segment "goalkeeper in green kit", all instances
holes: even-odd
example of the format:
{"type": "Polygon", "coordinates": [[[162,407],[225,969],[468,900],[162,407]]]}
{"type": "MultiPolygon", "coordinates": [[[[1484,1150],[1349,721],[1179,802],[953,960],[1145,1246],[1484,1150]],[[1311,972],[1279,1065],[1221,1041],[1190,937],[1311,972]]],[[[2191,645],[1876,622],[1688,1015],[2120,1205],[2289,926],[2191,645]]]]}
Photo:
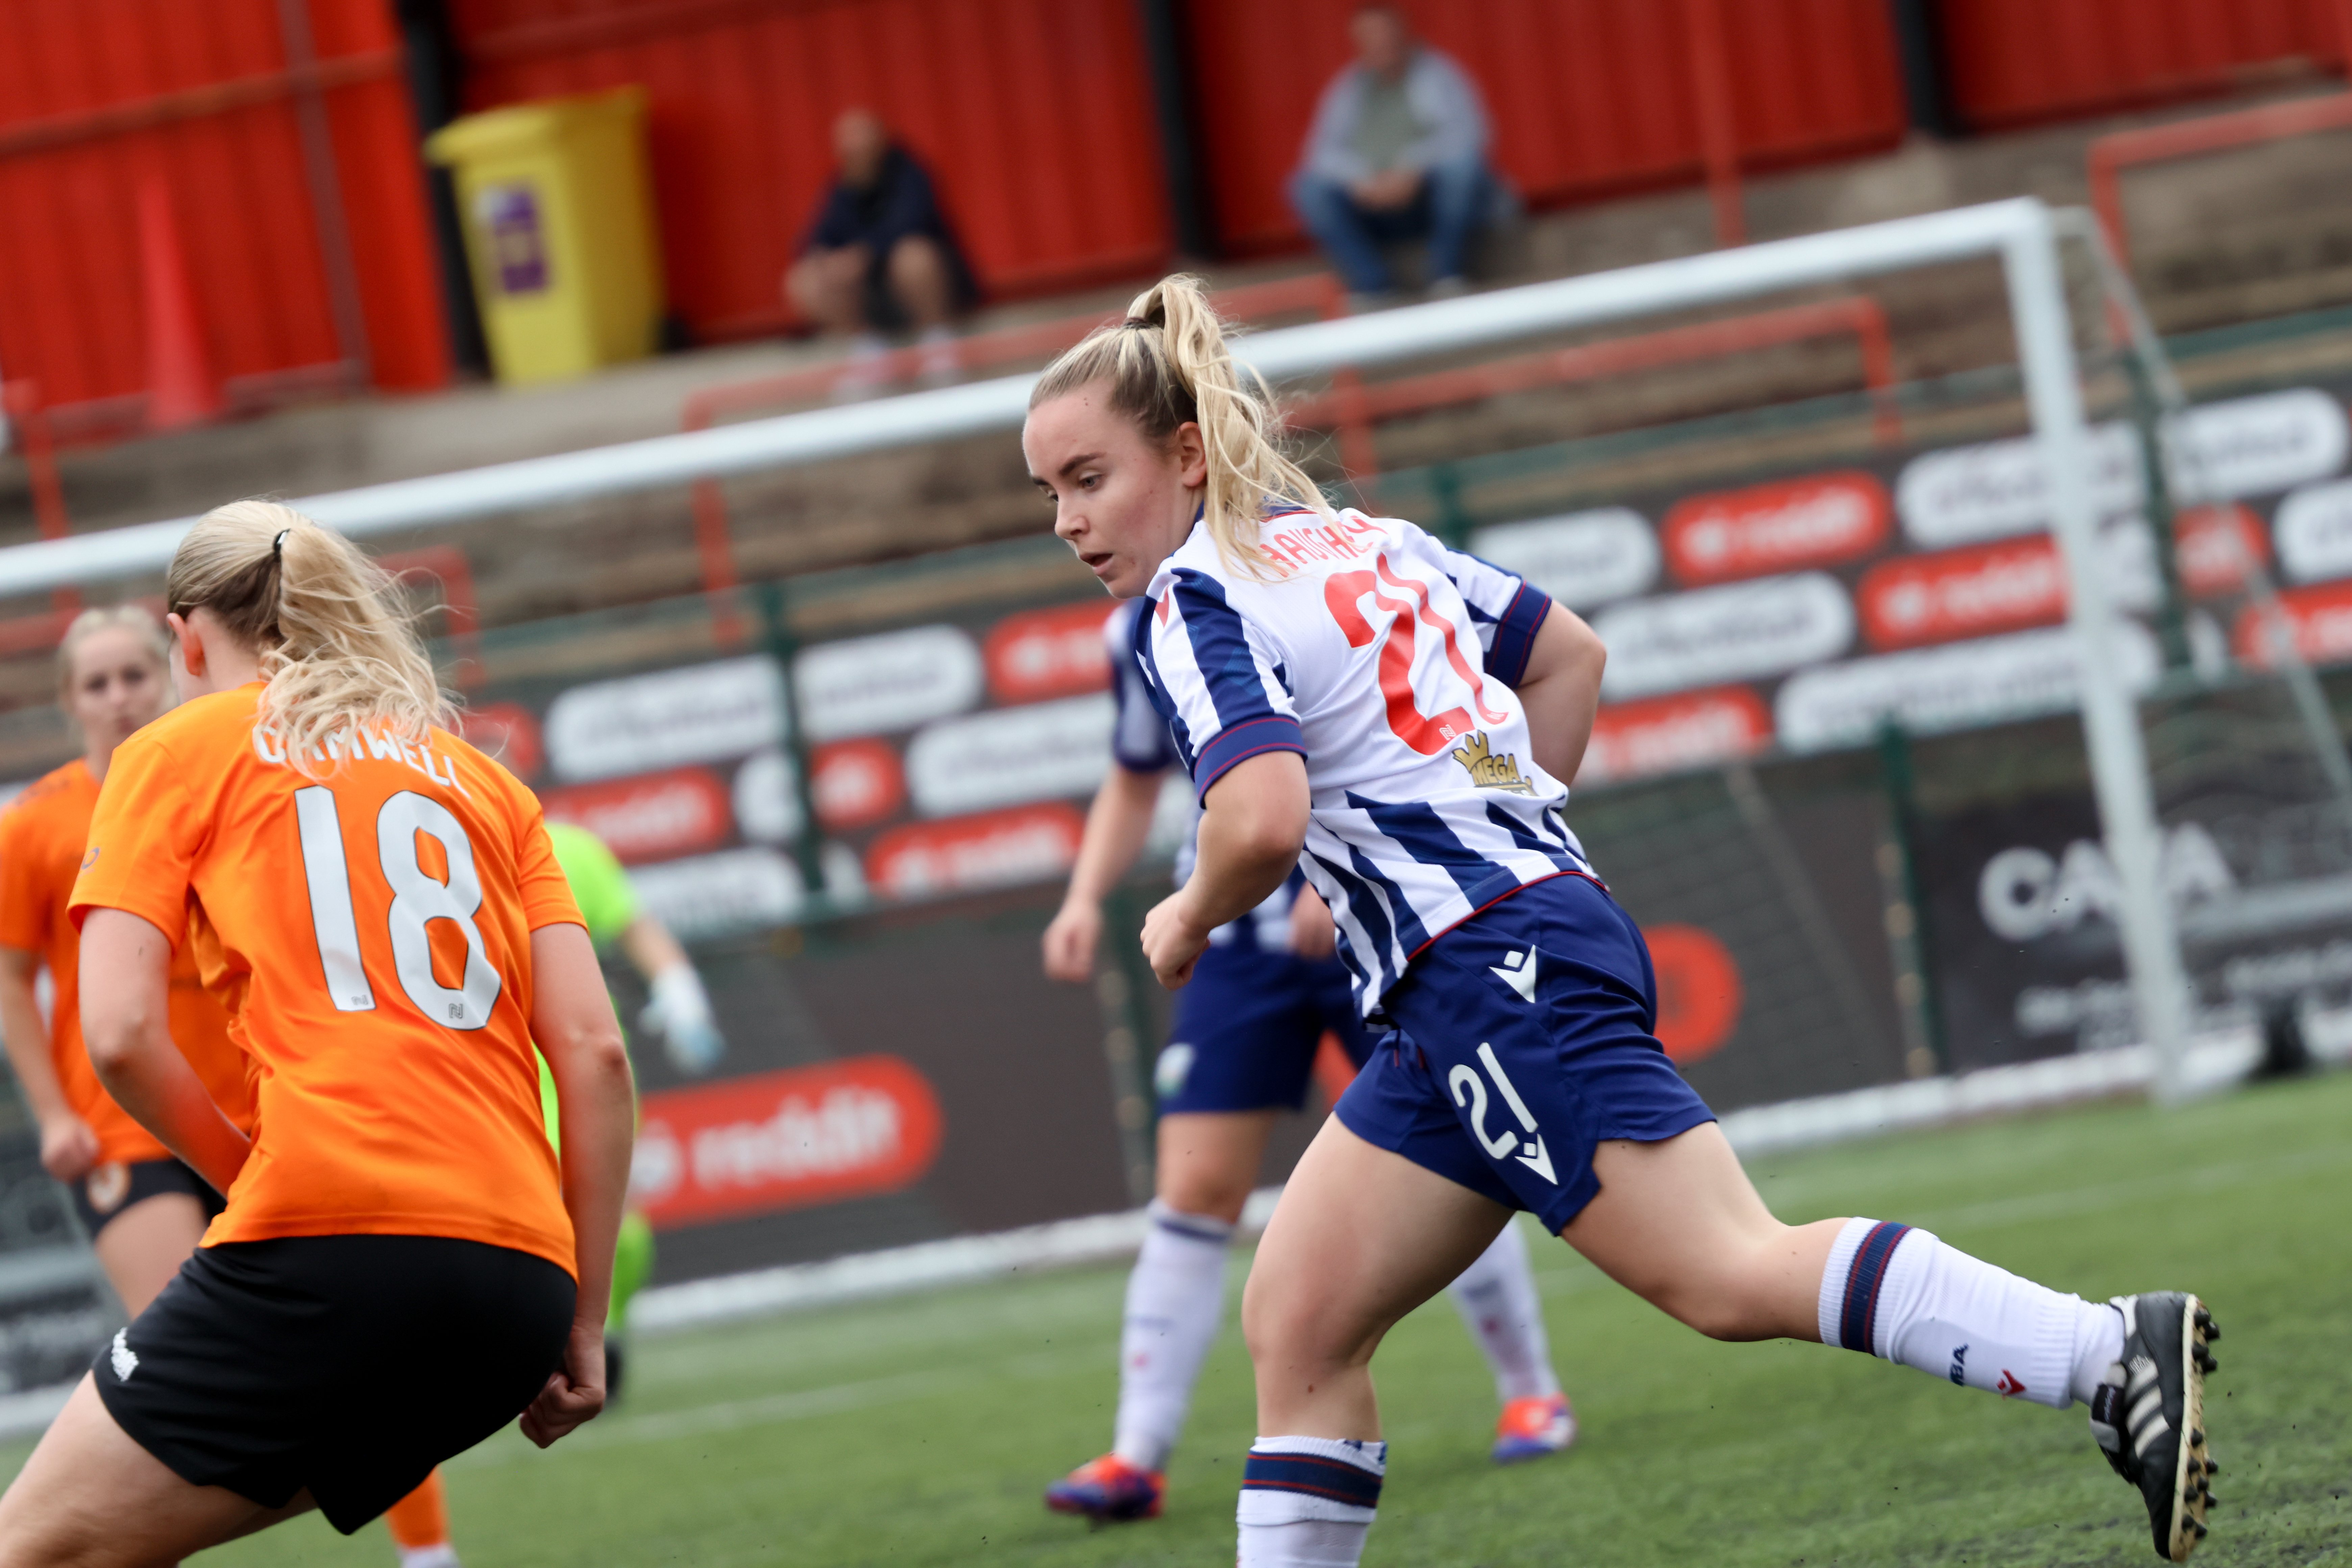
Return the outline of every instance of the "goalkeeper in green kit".
{"type": "MultiPolygon", "coordinates": [[[[551,821],[547,825],[554,852],[600,955],[617,944],[648,984],[651,1000],[639,1017],[639,1028],[659,1034],[671,1064],[683,1074],[698,1077],[715,1066],[726,1049],[714,1022],[706,990],[688,954],[663,924],[641,908],[627,875],[609,847],[593,833],[573,825],[551,821]]],[[[607,1396],[617,1398],[622,1385],[627,1308],[635,1293],[651,1276],[655,1251],[652,1227],[643,1213],[633,1208],[625,1215],[619,1236],[606,1329],[607,1396]]],[[[553,1082],[543,1058],[541,1064],[543,1113],[551,1141],[559,1126],[553,1082]]]]}

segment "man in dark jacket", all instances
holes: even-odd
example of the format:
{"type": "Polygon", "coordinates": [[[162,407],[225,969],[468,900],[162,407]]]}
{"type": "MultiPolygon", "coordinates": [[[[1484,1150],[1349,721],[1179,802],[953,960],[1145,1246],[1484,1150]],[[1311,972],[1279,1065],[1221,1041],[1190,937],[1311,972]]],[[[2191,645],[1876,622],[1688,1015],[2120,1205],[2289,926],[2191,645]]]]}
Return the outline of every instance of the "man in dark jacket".
{"type": "Polygon", "coordinates": [[[953,380],[958,365],[950,319],[974,303],[978,291],[924,167],[891,136],[878,115],[854,108],[841,114],[834,130],[839,173],[821,203],[784,284],[788,298],[824,330],[852,337],[851,354],[835,395],[858,395],[878,390],[885,379],[888,331],[913,328],[922,352],[921,374],[933,384],[953,380]]]}

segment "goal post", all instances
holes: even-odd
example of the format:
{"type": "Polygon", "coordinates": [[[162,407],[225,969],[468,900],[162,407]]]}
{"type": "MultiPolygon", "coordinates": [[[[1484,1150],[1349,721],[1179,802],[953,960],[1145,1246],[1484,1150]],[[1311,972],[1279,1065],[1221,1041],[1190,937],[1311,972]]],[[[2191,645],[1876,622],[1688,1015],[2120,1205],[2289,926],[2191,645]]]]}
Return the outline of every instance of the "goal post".
{"type": "MultiPolygon", "coordinates": [[[[1241,354],[1271,382],[1384,364],[1916,268],[1971,259],[1998,261],[2004,277],[2032,428],[2049,481],[2051,523],[2073,591],[2067,613],[2077,656],[2079,700],[2102,830],[2120,886],[2120,932],[2142,1037],[2154,1047],[2159,1098],[2181,1093],[2189,1026],[2189,987],[2174,915],[2162,886],[2158,819],[2138,706],[2121,659],[2121,614],[2106,588],[2089,471],[2091,439],[2061,255],[2072,218],[2030,196],[1265,332],[1247,339],[1241,354]]],[[[1020,375],[844,407],[817,410],[299,499],[293,504],[353,537],[458,521],[551,504],[817,462],[1018,427],[1035,376],[1020,375]]],[[[194,518],[0,549],[0,594],[14,595],[160,573],[194,518]]]]}
{"type": "Polygon", "coordinates": [[[2117,611],[2107,591],[2089,477],[2089,437],[2056,229],[2051,212],[2035,201],[2000,249],[2030,412],[2052,490],[2053,530],[2067,571],[2069,625],[2075,639],[2082,719],[2103,834],[2120,884],[2119,927],[2136,1011],[2156,1058],[2155,1092],[2161,1102],[2184,1095],[2189,1034],[2189,981],[2160,866],[2161,840],[2137,701],[2121,670],[2117,611]]]}

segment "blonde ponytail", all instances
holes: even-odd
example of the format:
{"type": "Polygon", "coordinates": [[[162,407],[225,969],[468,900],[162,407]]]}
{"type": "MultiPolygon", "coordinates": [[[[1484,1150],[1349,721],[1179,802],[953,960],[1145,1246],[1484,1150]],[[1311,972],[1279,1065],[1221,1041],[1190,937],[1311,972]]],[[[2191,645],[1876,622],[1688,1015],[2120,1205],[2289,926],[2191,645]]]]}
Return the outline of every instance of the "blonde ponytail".
{"type": "Polygon", "coordinates": [[[1199,425],[1207,458],[1203,521],[1223,563],[1255,578],[1269,575],[1273,560],[1259,544],[1259,525],[1269,510],[1297,505],[1328,516],[1332,510],[1313,479],[1280,449],[1275,436],[1280,426],[1263,378],[1235,363],[1228,349],[1226,325],[1213,309],[1198,277],[1170,275],[1135,299],[1124,321],[1101,327],[1049,364],[1031,395],[1030,408],[1096,384],[1108,387],[1109,406],[1134,421],[1148,439],[1164,443],[1186,422],[1199,425]]]}
{"type": "Polygon", "coordinates": [[[392,578],[347,539],[280,503],[247,499],[207,512],[180,544],[166,578],[166,602],[173,614],[208,608],[237,644],[257,653],[266,686],[259,707],[258,732],[274,739],[291,765],[313,778],[329,734],[352,721],[385,726],[410,742],[422,742],[429,726],[454,721],[455,703],[441,688],[392,578]]]}

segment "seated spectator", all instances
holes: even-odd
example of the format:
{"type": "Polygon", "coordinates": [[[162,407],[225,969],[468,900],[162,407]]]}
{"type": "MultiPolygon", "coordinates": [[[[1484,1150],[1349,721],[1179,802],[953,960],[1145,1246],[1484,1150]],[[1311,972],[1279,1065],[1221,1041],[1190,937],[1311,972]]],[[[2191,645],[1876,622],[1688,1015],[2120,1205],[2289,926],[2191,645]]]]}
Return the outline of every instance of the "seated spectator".
{"type": "Polygon", "coordinates": [[[844,111],[834,127],[838,174],[820,205],[785,282],[786,296],[824,331],[852,337],[850,360],[835,389],[837,398],[866,395],[879,389],[887,379],[888,332],[912,328],[922,351],[920,373],[929,384],[952,381],[959,363],[950,321],[976,302],[977,287],[937,200],[929,173],[890,134],[880,118],[866,109],[844,111]]]}
{"type": "Polygon", "coordinates": [[[1334,78],[1322,95],[1290,193],[1294,208],[1343,277],[1353,307],[1361,310],[1391,302],[1396,288],[1381,246],[1387,241],[1428,239],[1428,294],[1444,298],[1465,291],[1465,258],[1472,235],[1507,197],[1486,161],[1490,129],[1477,88],[1454,59],[1415,40],[1402,10],[1392,4],[1360,5],[1349,24],[1359,59],[1334,78]]]}

